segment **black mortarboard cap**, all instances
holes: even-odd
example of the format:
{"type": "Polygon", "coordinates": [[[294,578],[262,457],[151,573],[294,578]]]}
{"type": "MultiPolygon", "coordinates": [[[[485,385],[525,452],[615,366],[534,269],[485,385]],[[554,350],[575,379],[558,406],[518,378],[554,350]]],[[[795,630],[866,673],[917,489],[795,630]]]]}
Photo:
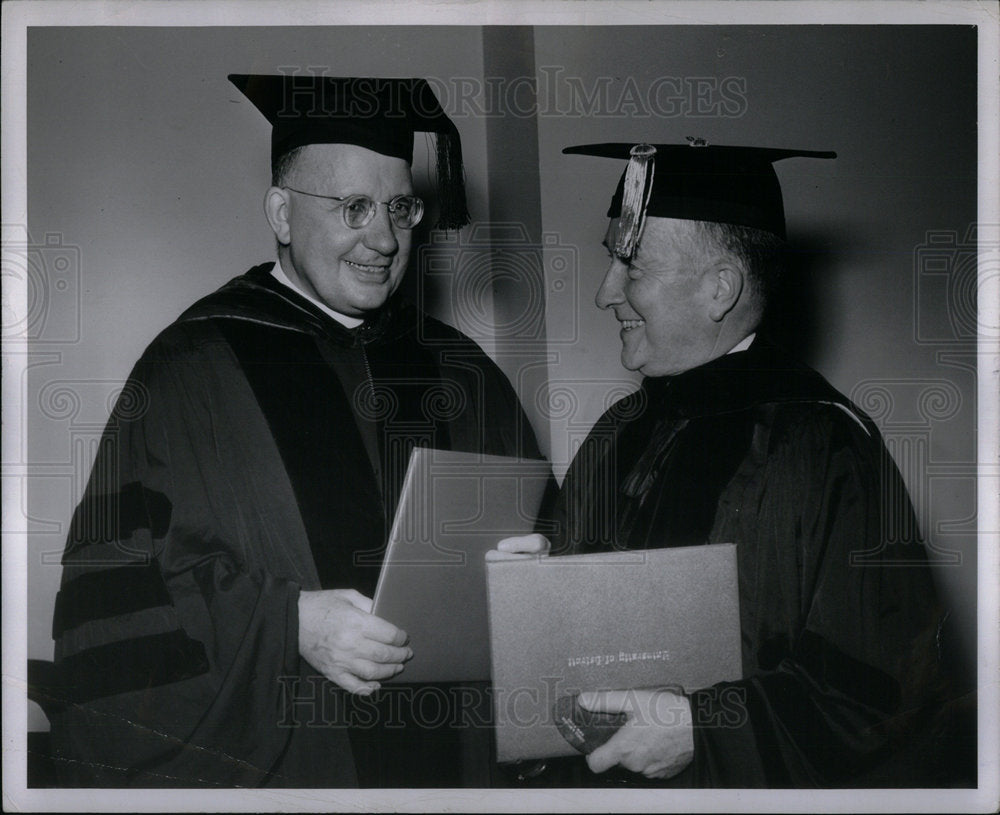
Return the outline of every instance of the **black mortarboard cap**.
{"type": "Polygon", "coordinates": [[[834,152],[736,146],[706,145],[702,139],[690,139],[688,144],[679,145],[612,143],[582,145],[564,148],[563,153],[629,160],[608,210],[608,217],[621,217],[625,231],[633,231],[631,247],[626,239],[623,254],[630,255],[645,216],[663,217],[734,224],[758,228],[785,238],[785,224],[781,188],[773,166],[776,161],[792,157],[835,158],[834,152]]]}
{"type": "Polygon", "coordinates": [[[372,78],[284,75],[252,75],[232,74],[227,77],[260,111],[272,125],[271,152],[272,168],[279,158],[292,150],[309,144],[338,143],[356,145],[412,163],[415,131],[435,132],[437,144],[437,171],[440,200],[439,227],[449,229],[461,227],[469,222],[465,193],[460,137],[455,126],[445,113],[427,80],[419,78],[372,78]]]}

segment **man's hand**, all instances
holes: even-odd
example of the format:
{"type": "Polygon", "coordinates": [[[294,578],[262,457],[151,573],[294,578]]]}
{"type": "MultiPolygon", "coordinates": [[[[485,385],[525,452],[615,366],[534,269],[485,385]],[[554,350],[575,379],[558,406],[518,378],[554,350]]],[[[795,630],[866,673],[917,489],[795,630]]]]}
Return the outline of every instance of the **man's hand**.
{"type": "Polygon", "coordinates": [[[639,690],[582,693],[577,699],[580,706],[592,712],[626,713],[629,719],[610,740],[587,756],[588,765],[593,772],[600,773],[618,764],[651,779],[670,778],[685,769],[693,759],[694,749],[691,707],[687,697],[665,690],[639,690]]]}
{"type": "Polygon", "coordinates": [[[497,549],[486,552],[486,560],[491,561],[523,559],[530,556],[537,557],[547,555],[552,545],[545,536],[536,533],[530,535],[505,538],[497,544],[497,549]]]}
{"type": "Polygon", "coordinates": [[[407,634],[392,624],[371,614],[372,601],[353,589],[337,590],[301,591],[298,602],[299,618],[299,652],[312,666],[333,682],[351,693],[369,695],[380,687],[378,680],[392,677],[403,669],[403,663],[412,657],[412,650],[406,646],[407,634]]]}

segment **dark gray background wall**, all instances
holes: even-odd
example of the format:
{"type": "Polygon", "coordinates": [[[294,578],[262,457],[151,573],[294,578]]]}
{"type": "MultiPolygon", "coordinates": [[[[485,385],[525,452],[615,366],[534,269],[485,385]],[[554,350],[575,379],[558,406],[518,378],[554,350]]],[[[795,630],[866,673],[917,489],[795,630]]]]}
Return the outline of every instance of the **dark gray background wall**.
{"type": "MultiPolygon", "coordinates": [[[[65,530],[113,397],[145,344],[193,300],[274,253],[260,203],[269,179],[267,124],[225,79],[227,73],[292,71],[431,78],[462,133],[474,226],[450,236],[433,236],[431,253],[414,257],[406,287],[436,314],[466,330],[494,355],[514,383],[560,476],[576,444],[607,405],[638,382],[618,365],[617,325],[591,303],[605,266],[603,213],[621,168],[603,160],[560,155],[562,146],[591,141],[681,141],[690,134],[712,142],[837,150],[837,161],[790,160],[778,165],[797,262],[785,305],[786,338],[837,386],[867,409],[883,427],[940,560],[938,575],[971,640],[975,622],[976,442],[975,324],[976,278],[968,235],[976,220],[976,40],[971,27],[821,26],[755,27],[542,27],[510,29],[471,27],[354,28],[38,28],[28,31],[28,227],[36,258],[63,286],[28,294],[44,319],[34,341],[28,376],[29,654],[50,656],[49,629],[65,530]]],[[[426,151],[417,146],[417,183],[427,185],[426,151]]]]}

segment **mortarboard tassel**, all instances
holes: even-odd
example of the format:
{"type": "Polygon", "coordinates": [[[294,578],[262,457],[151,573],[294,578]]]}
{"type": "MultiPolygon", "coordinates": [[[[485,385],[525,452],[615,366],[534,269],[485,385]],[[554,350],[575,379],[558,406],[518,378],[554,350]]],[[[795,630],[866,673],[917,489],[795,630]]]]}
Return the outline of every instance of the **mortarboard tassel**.
{"type": "Polygon", "coordinates": [[[460,140],[457,133],[440,132],[436,134],[437,150],[437,171],[439,195],[440,215],[437,225],[439,229],[458,229],[470,222],[465,193],[464,174],[460,140]]]}
{"type": "Polygon", "coordinates": [[[621,211],[614,253],[617,257],[627,260],[632,257],[641,234],[645,218],[645,211],[651,190],[654,171],[656,148],[649,144],[642,143],[632,147],[624,181],[621,211]]]}

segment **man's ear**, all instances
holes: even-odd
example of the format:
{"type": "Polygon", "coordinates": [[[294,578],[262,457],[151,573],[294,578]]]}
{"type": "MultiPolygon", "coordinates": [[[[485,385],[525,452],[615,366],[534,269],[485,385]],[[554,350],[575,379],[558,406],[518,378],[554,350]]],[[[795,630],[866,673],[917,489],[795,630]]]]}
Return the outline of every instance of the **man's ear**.
{"type": "Polygon", "coordinates": [[[291,239],[290,235],[289,212],[289,196],[287,191],[279,187],[271,186],[265,194],[264,203],[265,215],[280,245],[288,245],[291,239]]]}
{"type": "Polygon", "coordinates": [[[709,318],[718,323],[738,304],[746,283],[742,268],[731,260],[727,259],[716,264],[712,270],[711,277],[714,287],[709,306],[709,318]]]}

